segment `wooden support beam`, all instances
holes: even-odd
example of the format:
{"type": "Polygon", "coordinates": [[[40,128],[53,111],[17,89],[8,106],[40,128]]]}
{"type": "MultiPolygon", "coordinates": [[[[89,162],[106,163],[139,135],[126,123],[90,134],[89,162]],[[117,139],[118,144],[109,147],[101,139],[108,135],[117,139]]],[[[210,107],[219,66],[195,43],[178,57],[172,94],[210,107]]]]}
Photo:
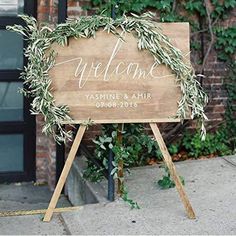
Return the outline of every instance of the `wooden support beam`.
{"type": "Polygon", "coordinates": [[[195,219],[196,217],[190,202],[187,196],[183,186],[179,177],[177,173],[171,157],[166,146],[158,127],[156,123],[150,123],[151,128],[158,144],[161,152],[163,156],[163,159],[170,172],[170,174],[174,181],[178,192],[186,210],[187,214],[190,219],[195,219]]]}
{"type": "Polygon", "coordinates": [[[60,177],[54,192],[47,210],[43,220],[44,222],[48,222],[50,221],[59,198],[64,185],[67,177],[71,168],[73,161],[76,155],[76,153],[81,142],[83,136],[86,129],[86,126],[82,125],[81,124],[75,138],[70,151],[68,157],[66,161],[60,177]]]}

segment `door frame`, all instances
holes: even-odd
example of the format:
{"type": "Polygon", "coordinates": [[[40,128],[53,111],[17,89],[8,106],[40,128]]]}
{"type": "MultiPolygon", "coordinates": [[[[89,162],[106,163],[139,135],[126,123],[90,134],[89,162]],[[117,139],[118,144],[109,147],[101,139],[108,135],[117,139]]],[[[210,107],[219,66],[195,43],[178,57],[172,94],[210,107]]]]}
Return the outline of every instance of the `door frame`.
{"type": "MultiPolygon", "coordinates": [[[[24,171],[22,172],[14,171],[16,172],[4,172],[0,173],[0,182],[14,182],[31,181],[35,181],[36,175],[36,129],[35,116],[30,114],[30,106],[31,100],[24,97],[23,113],[24,121],[8,121],[0,123],[0,134],[22,134],[24,138],[23,139],[23,149],[24,171]]],[[[17,70],[2,70],[0,73],[0,82],[20,82],[23,81],[19,78],[21,71],[17,70]]],[[[20,24],[24,25],[24,22],[19,17],[15,16],[2,16],[0,19],[0,29],[5,29],[7,25],[20,24]]],[[[25,0],[24,5],[24,14],[30,15],[36,18],[37,14],[37,0],[25,0]]],[[[26,58],[24,56],[23,62],[23,66],[25,66],[27,62],[26,58]]],[[[27,46],[26,41],[24,41],[23,44],[24,48],[27,46]]]]}

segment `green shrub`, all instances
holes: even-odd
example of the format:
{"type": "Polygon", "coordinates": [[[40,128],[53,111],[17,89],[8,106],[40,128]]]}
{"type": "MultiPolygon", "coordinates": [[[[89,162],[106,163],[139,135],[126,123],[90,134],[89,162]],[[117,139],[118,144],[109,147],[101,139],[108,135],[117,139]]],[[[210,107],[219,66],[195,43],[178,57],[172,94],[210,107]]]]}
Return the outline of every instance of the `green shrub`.
{"type": "Polygon", "coordinates": [[[205,140],[202,140],[199,133],[194,134],[186,133],[183,138],[181,143],[183,148],[188,152],[188,156],[197,158],[201,156],[205,156],[211,154],[218,155],[220,155],[218,156],[231,154],[231,151],[229,146],[228,145],[227,141],[227,137],[223,131],[220,130],[214,133],[207,133],[205,140]]]}

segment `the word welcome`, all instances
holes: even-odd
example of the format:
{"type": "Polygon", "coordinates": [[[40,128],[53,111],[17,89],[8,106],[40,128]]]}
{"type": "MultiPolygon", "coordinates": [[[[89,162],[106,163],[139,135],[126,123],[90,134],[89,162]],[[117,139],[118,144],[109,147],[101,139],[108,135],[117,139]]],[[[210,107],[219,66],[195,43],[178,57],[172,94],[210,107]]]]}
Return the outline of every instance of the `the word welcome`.
{"type": "Polygon", "coordinates": [[[114,60],[121,47],[124,42],[124,33],[122,33],[122,39],[118,38],[108,62],[104,64],[100,62],[96,63],[92,62],[89,64],[84,61],[82,57],[77,57],[72,59],[57,63],[54,65],[57,66],[69,63],[76,62],[76,66],[74,76],[78,80],[79,84],[79,88],[83,88],[90,77],[97,78],[103,78],[104,81],[109,81],[113,77],[121,79],[124,78],[141,79],[145,79],[149,78],[158,79],[166,77],[170,77],[174,74],[168,74],[163,76],[157,75],[158,68],[159,64],[156,62],[153,63],[148,70],[141,68],[140,64],[135,62],[125,63],[123,60],[114,65],[114,60]]]}

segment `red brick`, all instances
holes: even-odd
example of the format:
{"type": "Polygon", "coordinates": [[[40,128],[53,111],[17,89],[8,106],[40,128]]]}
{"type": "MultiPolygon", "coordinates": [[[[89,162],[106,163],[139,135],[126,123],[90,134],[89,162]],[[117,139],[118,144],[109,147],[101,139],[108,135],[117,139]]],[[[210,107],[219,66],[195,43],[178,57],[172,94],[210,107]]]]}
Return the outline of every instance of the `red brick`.
{"type": "Polygon", "coordinates": [[[79,1],[79,4],[81,7],[86,6],[91,6],[91,1],[79,1]]]}
{"type": "Polygon", "coordinates": [[[69,6],[67,7],[74,7],[79,5],[78,1],[74,0],[69,0],[67,5],[69,6]]]}
{"type": "Polygon", "coordinates": [[[49,1],[47,0],[38,0],[38,6],[48,6],[49,5],[49,1]]]}

